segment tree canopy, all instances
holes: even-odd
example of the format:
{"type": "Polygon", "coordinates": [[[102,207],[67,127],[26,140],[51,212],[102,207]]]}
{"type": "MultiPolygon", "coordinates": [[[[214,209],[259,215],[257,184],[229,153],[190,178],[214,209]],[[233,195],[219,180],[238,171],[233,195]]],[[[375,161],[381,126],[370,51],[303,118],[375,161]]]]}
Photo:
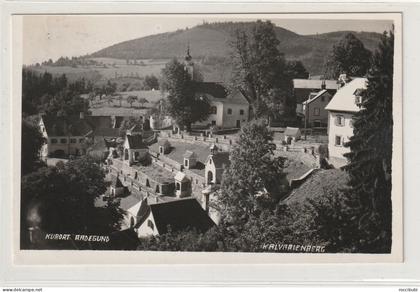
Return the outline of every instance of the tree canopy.
{"type": "Polygon", "coordinates": [[[293,115],[296,107],[292,92],[292,77],[288,75],[288,70],[285,58],[278,48],[280,42],[276,36],[273,24],[269,21],[264,22],[259,19],[253,26],[250,32],[243,30],[236,30],[231,46],[233,53],[233,63],[232,86],[241,88],[250,99],[252,103],[253,112],[256,117],[270,117],[279,119],[286,116],[293,115]],[[284,109],[280,114],[278,110],[280,106],[284,109]]]}
{"type": "Polygon", "coordinates": [[[86,82],[83,78],[71,83],[68,82],[67,78],[64,74],[58,77],[53,77],[53,75],[47,72],[40,74],[30,70],[23,69],[22,76],[22,111],[24,116],[35,114],[42,112],[52,115],[66,115],[79,114],[81,111],[87,113],[89,108],[89,99],[83,99],[80,95],[84,93],[88,93],[92,88],[92,84],[90,82],[86,82]]]}
{"type": "Polygon", "coordinates": [[[354,34],[349,33],[344,36],[344,38],[334,45],[327,59],[325,66],[326,73],[324,77],[332,79],[337,79],[340,74],[346,74],[353,76],[361,77],[365,75],[370,67],[370,62],[372,54],[354,34]]]}
{"type": "Polygon", "coordinates": [[[276,147],[272,142],[272,135],[263,121],[254,121],[242,127],[239,140],[231,152],[230,157],[230,166],[224,171],[221,189],[217,194],[217,201],[224,214],[231,218],[241,218],[249,216],[258,208],[266,204],[276,204],[285,193],[287,182],[284,174],[282,170],[284,160],[281,158],[275,158],[272,151],[276,147]]]}
{"type": "MultiPolygon", "coordinates": [[[[106,191],[106,184],[104,180],[104,172],[92,158],[87,156],[53,167],[43,167],[34,172],[22,177],[21,202],[21,226],[22,234],[27,234],[29,226],[36,227],[45,232],[49,233],[82,234],[108,234],[118,229],[122,217],[120,212],[111,204],[104,207],[95,207],[95,200],[106,191]]],[[[28,247],[28,243],[24,239],[22,243],[28,247]]]]}
{"type": "Polygon", "coordinates": [[[354,228],[357,232],[354,237],[360,239],[355,243],[362,252],[389,252],[391,247],[392,213],[391,193],[392,185],[391,177],[392,167],[393,121],[392,109],[393,93],[393,71],[394,35],[392,31],[388,33],[384,33],[380,44],[372,59],[372,66],[367,75],[367,89],[361,93],[362,99],[361,109],[354,117],[354,134],[348,143],[350,151],[347,155],[349,162],[346,168],[350,176],[348,197],[357,215],[353,220],[354,228]]]}
{"type": "Polygon", "coordinates": [[[202,97],[197,97],[193,89],[191,77],[182,64],[178,60],[174,59],[165,65],[165,67],[162,71],[162,88],[168,91],[167,104],[167,111],[176,121],[181,126],[185,126],[188,132],[191,130],[191,124],[195,122],[206,120],[210,113],[210,105],[208,100],[202,97]]]}

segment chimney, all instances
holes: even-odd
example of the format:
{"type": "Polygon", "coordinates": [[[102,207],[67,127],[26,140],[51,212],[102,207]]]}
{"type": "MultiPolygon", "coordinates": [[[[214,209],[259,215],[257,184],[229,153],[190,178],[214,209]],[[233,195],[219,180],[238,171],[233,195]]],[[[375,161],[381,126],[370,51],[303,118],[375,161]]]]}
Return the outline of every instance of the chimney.
{"type": "Polygon", "coordinates": [[[84,112],[80,112],[80,119],[84,119],[84,112]]]}
{"type": "Polygon", "coordinates": [[[348,81],[347,75],[348,74],[344,73],[339,75],[338,82],[341,86],[342,88],[348,81]]]}

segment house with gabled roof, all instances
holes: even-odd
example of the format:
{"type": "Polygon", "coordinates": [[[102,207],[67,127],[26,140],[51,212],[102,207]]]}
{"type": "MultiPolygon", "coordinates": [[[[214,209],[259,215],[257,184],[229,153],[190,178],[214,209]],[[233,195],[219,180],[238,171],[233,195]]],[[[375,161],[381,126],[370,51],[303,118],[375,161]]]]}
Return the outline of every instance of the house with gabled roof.
{"type": "Polygon", "coordinates": [[[213,145],[211,152],[207,159],[205,163],[205,180],[207,185],[214,184],[220,184],[222,180],[222,175],[225,168],[229,167],[230,163],[230,153],[228,152],[220,151],[213,145]]]}
{"type": "Polygon", "coordinates": [[[169,229],[173,232],[188,230],[195,230],[198,232],[206,232],[216,224],[213,221],[195,198],[189,197],[170,201],[154,203],[150,203],[146,200],[142,200],[142,205],[138,214],[141,215],[138,222],[135,226],[139,238],[160,235],[167,233],[169,229]]]}
{"type": "MultiPolygon", "coordinates": [[[[248,121],[249,115],[250,103],[242,92],[238,89],[227,90],[221,83],[213,82],[203,82],[193,81],[191,84],[192,89],[195,94],[196,98],[203,98],[208,100],[210,104],[210,116],[204,121],[200,122],[196,122],[193,126],[199,127],[216,126],[220,128],[239,128],[248,121]]],[[[190,75],[192,80],[194,80],[194,63],[188,50],[187,53],[184,65],[186,70],[190,75]]]]}
{"type": "Polygon", "coordinates": [[[353,116],[361,110],[362,98],[361,94],[367,87],[367,78],[354,78],[351,80],[346,82],[336,93],[326,107],[328,114],[328,146],[330,161],[333,164],[338,167],[345,165],[347,161],[343,154],[350,152],[346,144],[353,135],[353,116]]]}
{"type": "Polygon", "coordinates": [[[336,80],[311,79],[310,79],[293,79],[293,92],[296,102],[296,112],[299,117],[303,119],[305,115],[305,112],[303,108],[304,102],[312,97],[322,90],[326,90],[331,96],[334,95],[340,86],[339,82],[336,80]]]}
{"type": "Polygon", "coordinates": [[[46,141],[41,150],[41,156],[45,158],[49,156],[56,157],[66,157],[70,155],[78,156],[86,153],[87,145],[87,139],[93,141],[94,143],[104,138],[115,138],[119,134],[118,129],[113,128],[112,122],[112,118],[107,116],[85,116],[83,112],[79,115],[65,116],[61,116],[41,115],[39,122],[39,127],[42,134],[46,141]]]}
{"type": "Polygon", "coordinates": [[[301,132],[299,128],[291,127],[287,127],[284,133],[284,140],[286,144],[290,144],[293,142],[295,142],[300,139],[301,135],[301,132]]]}
{"type": "Polygon", "coordinates": [[[148,154],[148,147],[143,141],[142,135],[140,134],[132,134],[128,132],[125,139],[123,148],[124,146],[123,160],[130,165],[134,163],[139,162],[144,156],[148,154]]]}
{"type": "Polygon", "coordinates": [[[328,123],[328,113],[325,108],[332,98],[332,94],[331,94],[325,89],[318,92],[311,93],[308,99],[303,102],[303,113],[305,117],[306,123],[306,127],[310,128],[317,127],[327,127],[328,123]]]}

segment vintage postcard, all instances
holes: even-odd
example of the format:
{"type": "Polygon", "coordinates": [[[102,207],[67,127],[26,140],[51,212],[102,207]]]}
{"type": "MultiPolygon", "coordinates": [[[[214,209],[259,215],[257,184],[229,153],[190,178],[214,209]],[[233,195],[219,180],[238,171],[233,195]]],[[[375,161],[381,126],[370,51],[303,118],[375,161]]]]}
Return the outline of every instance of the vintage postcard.
{"type": "Polygon", "coordinates": [[[16,128],[21,133],[15,146],[19,169],[15,198],[17,258],[24,263],[34,263],[36,257],[50,264],[66,255],[60,263],[75,263],[93,257],[99,262],[116,262],[122,258],[131,263],[246,262],[402,262],[402,98],[401,15],[396,13],[342,14],[234,14],[22,15],[13,17],[14,103],[16,128]]]}

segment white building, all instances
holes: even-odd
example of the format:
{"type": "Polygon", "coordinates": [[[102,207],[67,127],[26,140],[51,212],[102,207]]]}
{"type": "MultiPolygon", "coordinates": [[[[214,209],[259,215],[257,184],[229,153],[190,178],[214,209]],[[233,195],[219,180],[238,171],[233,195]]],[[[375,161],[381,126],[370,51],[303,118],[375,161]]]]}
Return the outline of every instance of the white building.
{"type": "MultiPolygon", "coordinates": [[[[250,105],[248,101],[240,90],[236,89],[229,91],[222,85],[216,82],[205,82],[193,81],[191,83],[196,96],[196,98],[206,98],[209,102],[211,107],[209,117],[204,121],[195,123],[194,126],[206,127],[211,126],[216,126],[223,129],[230,128],[239,128],[248,121],[250,105]]],[[[185,60],[184,66],[186,71],[190,74],[192,80],[194,80],[195,73],[194,68],[194,64],[188,48],[187,54],[185,60]]]]}
{"type": "Polygon", "coordinates": [[[196,126],[215,126],[222,129],[235,128],[239,128],[249,120],[249,104],[245,97],[239,90],[235,90],[229,93],[225,92],[218,94],[207,89],[218,86],[225,88],[221,85],[203,82],[200,82],[197,86],[197,92],[196,94],[198,98],[205,97],[210,103],[210,116],[204,121],[195,123],[196,126]]]}
{"type": "Polygon", "coordinates": [[[347,161],[343,154],[350,152],[349,150],[345,145],[353,134],[353,118],[354,114],[361,110],[361,102],[362,102],[360,94],[361,90],[366,89],[367,82],[367,78],[354,78],[339,89],[325,108],[328,112],[328,137],[329,143],[328,145],[330,161],[334,166],[339,167],[345,165],[347,161]]]}

